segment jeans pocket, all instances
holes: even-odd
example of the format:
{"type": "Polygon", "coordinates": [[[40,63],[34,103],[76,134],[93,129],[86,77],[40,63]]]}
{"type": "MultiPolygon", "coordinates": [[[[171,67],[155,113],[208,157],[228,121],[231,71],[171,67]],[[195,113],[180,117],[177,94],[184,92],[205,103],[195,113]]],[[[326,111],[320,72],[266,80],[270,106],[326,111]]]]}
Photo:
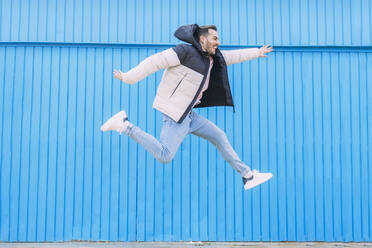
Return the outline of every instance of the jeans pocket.
{"type": "Polygon", "coordinates": [[[173,121],[174,122],[170,117],[164,114],[163,113],[163,117],[162,121],[164,125],[166,124],[170,125],[173,121]]]}

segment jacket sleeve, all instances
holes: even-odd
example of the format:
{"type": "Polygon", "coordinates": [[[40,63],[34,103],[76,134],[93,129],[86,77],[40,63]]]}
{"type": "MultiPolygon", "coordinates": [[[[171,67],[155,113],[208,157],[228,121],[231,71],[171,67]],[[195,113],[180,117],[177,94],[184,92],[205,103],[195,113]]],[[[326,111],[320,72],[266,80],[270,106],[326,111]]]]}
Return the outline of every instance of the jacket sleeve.
{"type": "Polygon", "coordinates": [[[178,65],[181,64],[176,53],[172,48],[171,48],[155,54],[149,57],[144,60],[138,65],[127,72],[122,74],[122,81],[129,84],[134,84],[148,76],[153,73],[159,70],[178,65]]]}
{"type": "Polygon", "coordinates": [[[227,50],[225,50],[221,51],[225,60],[226,64],[229,65],[243,62],[248,60],[255,59],[259,57],[260,53],[258,48],[249,48],[247,49],[227,50]]]}

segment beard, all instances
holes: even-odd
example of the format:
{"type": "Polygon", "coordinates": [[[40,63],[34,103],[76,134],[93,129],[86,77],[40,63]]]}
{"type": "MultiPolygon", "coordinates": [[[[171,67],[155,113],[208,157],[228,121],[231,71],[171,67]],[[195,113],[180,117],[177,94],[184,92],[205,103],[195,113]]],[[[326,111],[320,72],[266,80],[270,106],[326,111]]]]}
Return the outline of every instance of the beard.
{"type": "Polygon", "coordinates": [[[215,55],[216,50],[213,46],[212,44],[208,43],[207,42],[207,46],[206,49],[210,56],[211,55],[215,55]]]}
{"type": "Polygon", "coordinates": [[[206,52],[210,55],[215,55],[216,51],[216,50],[213,45],[213,44],[207,41],[206,41],[204,45],[204,48],[206,52]]]}

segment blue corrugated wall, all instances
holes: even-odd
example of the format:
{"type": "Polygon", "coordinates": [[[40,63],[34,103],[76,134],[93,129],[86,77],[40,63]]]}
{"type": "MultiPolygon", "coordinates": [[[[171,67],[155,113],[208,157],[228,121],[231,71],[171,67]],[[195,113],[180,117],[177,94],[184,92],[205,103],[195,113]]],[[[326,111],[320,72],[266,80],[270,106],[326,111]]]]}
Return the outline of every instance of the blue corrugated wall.
{"type": "Polygon", "coordinates": [[[297,241],[372,241],[372,170],[371,166],[372,122],[372,0],[264,0],[176,1],[144,0],[140,1],[26,0],[1,0],[0,8],[0,241],[50,241],[73,240],[151,241],[155,240],[266,241],[290,240],[297,241]],[[197,110],[224,129],[239,155],[253,168],[271,172],[275,175],[270,182],[247,192],[243,190],[241,178],[221,157],[212,145],[196,137],[187,136],[172,163],[161,165],[140,146],[124,136],[99,132],[99,126],[109,117],[121,109],[126,109],[131,120],[145,130],[158,137],[161,129],[160,114],[151,107],[162,72],[158,72],[137,84],[129,86],[111,77],[114,68],[127,70],[149,55],[179,43],[172,35],[178,26],[186,23],[213,24],[218,26],[223,49],[233,49],[273,43],[275,51],[266,59],[260,59],[228,67],[237,112],[223,107],[197,110]]]}

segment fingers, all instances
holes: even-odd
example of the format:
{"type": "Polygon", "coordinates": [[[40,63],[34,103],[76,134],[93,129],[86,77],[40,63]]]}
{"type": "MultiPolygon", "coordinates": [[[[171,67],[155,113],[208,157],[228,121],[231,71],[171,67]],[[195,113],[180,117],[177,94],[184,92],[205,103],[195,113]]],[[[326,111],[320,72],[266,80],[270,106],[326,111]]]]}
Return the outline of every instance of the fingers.
{"type": "Polygon", "coordinates": [[[268,50],[273,50],[272,46],[269,44],[264,47],[268,50]]]}
{"type": "Polygon", "coordinates": [[[267,45],[266,45],[262,47],[263,53],[268,53],[273,51],[273,47],[269,44],[267,45]]]}
{"type": "Polygon", "coordinates": [[[120,75],[123,73],[119,70],[115,70],[114,68],[113,74],[116,75],[120,75]]]}
{"type": "Polygon", "coordinates": [[[116,70],[114,69],[113,73],[114,77],[120,80],[122,79],[122,72],[120,70],[116,70]]]}

